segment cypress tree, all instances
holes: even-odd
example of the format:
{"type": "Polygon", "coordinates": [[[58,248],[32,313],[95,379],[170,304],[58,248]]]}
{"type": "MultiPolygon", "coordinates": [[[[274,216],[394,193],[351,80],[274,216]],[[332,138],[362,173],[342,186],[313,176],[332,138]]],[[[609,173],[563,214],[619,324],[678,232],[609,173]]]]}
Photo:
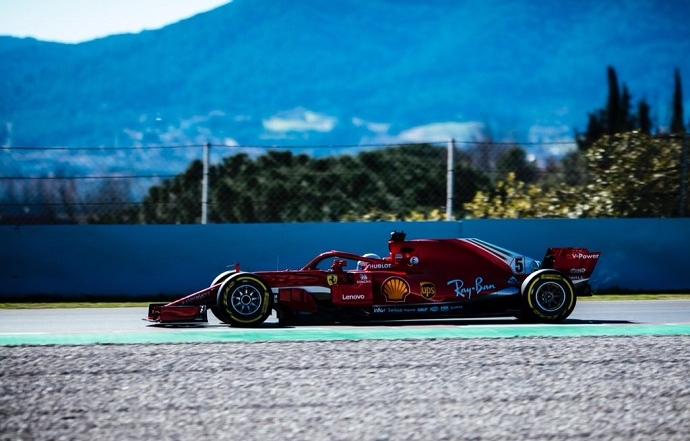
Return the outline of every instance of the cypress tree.
{"type": "Polygon", "coordinates": [[[631,104],[632,98],[627,86],[623,83],[622,90],[620,106],[620,113],[618,117],[618,129],[617,133],[624,132],[632,131],[634,128],[634,119],[631,114],[631,110],[632,106],[631,104]]]}
{"type": "Polygon", "coordinates": [[[672,117],[670,125],[670,132],[673,134],[681,134],[685,133],[685,129],[683,121],[683,111],[682,92],[682,88],[679,70],[677,67],[674,73],[674,89],[672,109],[672,117]]]}
{"type": "Polygon", "coordinates": [[[608,100],[606,110],[606,126],[607,134],[611,135],[620,132],[621,124],[621,100],[617,77],[615,70],[612,66],[608,66],[607,71],[609,90],[608,100]]]}
{"type": "Polygon", "coordinates": [[[645,100],[641,100],[638,104],[637,121],[637,126],[640,131],[645,134],[651,134],[652,123],[650,115],[650,106],[645,100]]]}
{"type": "MultiPolygon", "coordinates": [[[[611,66],[607,66],[607,74],[609,90],[606,106],[588,115],[588,123],[585,133],[576,133],[576,140],[579,150],[586,151],[603,136],[629,132],[637,129],[643,133],[650,134],[653,126],[650,114],[651,109],[648,103],[643,99],[638,102],[636,115],[632,110],[632,96],[626,84],[619,88],[616,70],[611,66]]],[[[682,119],[682,107],[680,113],[682,119]]]]}

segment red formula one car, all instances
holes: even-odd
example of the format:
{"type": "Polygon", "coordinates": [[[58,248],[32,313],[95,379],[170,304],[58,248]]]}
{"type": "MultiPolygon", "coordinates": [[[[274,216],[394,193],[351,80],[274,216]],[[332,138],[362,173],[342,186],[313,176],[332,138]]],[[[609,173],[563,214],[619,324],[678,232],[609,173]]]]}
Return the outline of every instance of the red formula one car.
{"type": "Polygon", "coordinates": [[[591,295],[589,280],[601,253],[591,252],[584,248],[548,248],[543,263],[477,239],[427,239],[407,240],[404,232],[393,232],[388,243],[389,255],[381,257],[371,254],[362,256],[347,252],[333,251],[322,253],[298,270],[243,272],[239,267],[218,275],[209,287],[167,304],[158,303],[149,305],[147,321],[164,324],[207,322],[207,308],[221,321],[233,326],[254,327],[264,322],[275,308],[281,324],[298,324],[301,320],[343,322],[362,320],[376,320],[492,316],[515,316],[525,320],[550,323],[560,322],[569,316],[575,307],[577,296],[591,295]]]}

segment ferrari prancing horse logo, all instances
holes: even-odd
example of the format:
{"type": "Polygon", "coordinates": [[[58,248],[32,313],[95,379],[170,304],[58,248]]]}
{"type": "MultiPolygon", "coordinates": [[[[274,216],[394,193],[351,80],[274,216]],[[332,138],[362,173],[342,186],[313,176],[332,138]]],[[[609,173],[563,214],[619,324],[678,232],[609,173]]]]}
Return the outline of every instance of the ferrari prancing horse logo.
{"type": "Polygon", "coordinates": [[[338,280],[338,276],[335,274],[329,274],[327,277],[327,282],[329,286],[331,286],[337,284],[338,280]]]}

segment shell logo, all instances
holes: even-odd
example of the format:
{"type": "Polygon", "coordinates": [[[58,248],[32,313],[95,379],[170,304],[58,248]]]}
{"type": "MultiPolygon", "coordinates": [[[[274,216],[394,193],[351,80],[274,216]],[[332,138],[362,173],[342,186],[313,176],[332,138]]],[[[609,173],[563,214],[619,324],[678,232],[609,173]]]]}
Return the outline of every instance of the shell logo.
{"type": "Polygon", "coordinates": [[[387,302],[404,302],[405,298],[410,292],[409,286],[406,281],[398,277],[390,277],[383,282],[382,287],[382,292],[386,298],[387,302]]]}

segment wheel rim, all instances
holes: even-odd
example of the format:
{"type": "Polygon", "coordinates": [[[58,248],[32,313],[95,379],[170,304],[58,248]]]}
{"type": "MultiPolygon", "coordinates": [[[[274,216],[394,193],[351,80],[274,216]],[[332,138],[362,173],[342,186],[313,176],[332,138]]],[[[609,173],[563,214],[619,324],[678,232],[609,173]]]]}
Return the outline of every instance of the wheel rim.
{"type": "Polygon", "coordinates": [[[231,305],[236,312],[242,315],[251,315],[256,313],[261,308],[262,302],[262,295],[259,289],[250,285],[241,285],[233,291],[230,297],[231,305]]]}
{"type": "Polygon", "coordinates": [[[547,312],[555,312],[562,308],[566,301],[566,293],[564,288],[560,284],[553,282],[547,282],[538,287],[535,296],[535,301],[539,308],[547,312]]]}

